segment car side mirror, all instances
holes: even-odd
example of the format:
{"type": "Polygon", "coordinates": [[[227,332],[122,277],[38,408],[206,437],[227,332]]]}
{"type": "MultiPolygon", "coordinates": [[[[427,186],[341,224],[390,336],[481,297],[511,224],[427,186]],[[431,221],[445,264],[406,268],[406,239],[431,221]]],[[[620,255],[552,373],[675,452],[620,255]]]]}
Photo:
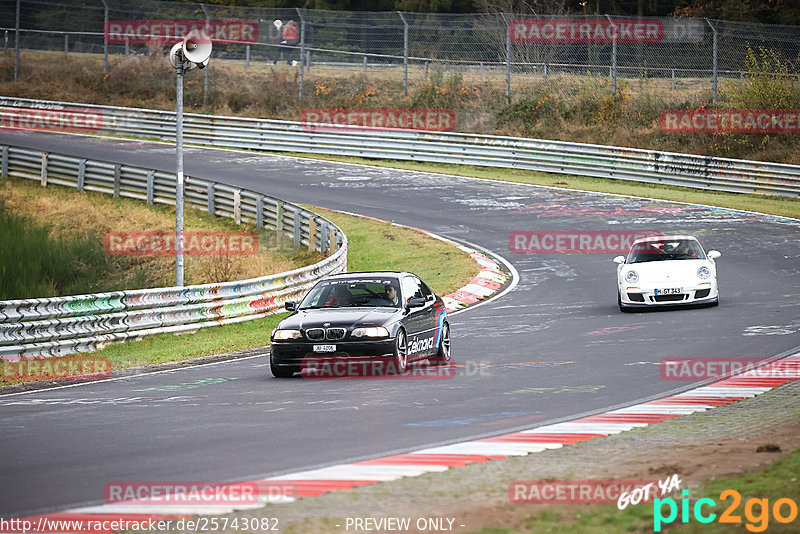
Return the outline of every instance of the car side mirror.
{"type": "Polygon", "coordinates": [[[426,304],[426,299],[421,297],[416,297],[418,298],[410,298],[408,301],[407,305],[407,309],[424,307],[426,304]]]}
{"type": "Polygon", "coordinates": [[[294,301],[286,301],[284,306],[287,311],[292,311],[292,312],[297,310],[297,303],[294,301]]]}
{"type": "Polygon", "coordinates": [[[713,259],[719,258],[721,256],[721,252],[720,252],[716,250],[712,250],[707,253],[708,258],[713,259]]]}
{"type": "Polygon", "coordinates": [[[625,263],[625,256],[620,255],[615,257],[612,260],[613,263],[620,265],[625,263]]]}

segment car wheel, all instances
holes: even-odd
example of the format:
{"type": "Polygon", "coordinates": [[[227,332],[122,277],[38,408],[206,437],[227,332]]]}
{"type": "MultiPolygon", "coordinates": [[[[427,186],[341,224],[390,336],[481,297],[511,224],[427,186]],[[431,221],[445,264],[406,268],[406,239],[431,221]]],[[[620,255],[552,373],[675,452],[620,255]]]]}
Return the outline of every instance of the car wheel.
{"type": "Polygon", "coordinates": [[[435,365],[449,365],[451,361],[450,329],[449,324],[445,322],[442,328],[442,335],[439,347],[436,355],[430,359],[431,363],[435,365]]]}
{"type": "Polygon", "coordinates": [[[618,291],[618,306],[620,311],[624,313],[626,313],[630,310],[627,307],[623,306],[622,302],[621,301],[621,296],[618,291]]]}
{"type": "Polygon", "coordinates": [[[404,330],[400,329],[397,334],[395,341],[393,364],[395,365],[393,370],[395,374],[402,374],[406,372],[408,368],[407,338],[404,330]]]}
{"type": "Polygon", "coordinates": [[[275,364],[270,356],[270,369],[273,376],[277,378],[291,378],[296,371],[293,367],[281,367],[275,364]]]}

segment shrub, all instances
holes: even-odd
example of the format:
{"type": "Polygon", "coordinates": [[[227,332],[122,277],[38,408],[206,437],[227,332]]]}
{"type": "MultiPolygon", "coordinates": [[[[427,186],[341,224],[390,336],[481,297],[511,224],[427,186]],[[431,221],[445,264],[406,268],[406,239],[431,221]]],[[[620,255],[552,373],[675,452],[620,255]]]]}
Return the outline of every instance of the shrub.
{"type": "Polygon", "coordinates": [[[741,81],[728,83],[721,93],[724,106],[730,108],[775,109],[793,109],[800,106],[800,91],[796,84],[796,70],[789,61],[785,60],[779,51],[762,47],[758,47],[758,52],[748,47],[745,62],[746,73],[741,81]]]}
{"type": "Polygon", "coordinates": [[[559,101],[549,94],[544,93],[535,98],[527,99],[504,107],[498,112],[497,121],[498,127],[509,126],[516,126],[520,127],[527,133],[532,132],[535,126],[541,122],[547,123],[548,122],[553,123],[559,116],[559,101]]]}

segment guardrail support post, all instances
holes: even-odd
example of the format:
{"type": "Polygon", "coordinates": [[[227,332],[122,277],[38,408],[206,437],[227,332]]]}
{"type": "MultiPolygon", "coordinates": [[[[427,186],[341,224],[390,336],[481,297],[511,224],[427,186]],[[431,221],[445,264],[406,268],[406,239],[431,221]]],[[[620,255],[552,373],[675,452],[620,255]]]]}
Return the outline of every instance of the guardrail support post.
{"type": "Polygon", "coordinates": [[[327,239],[328,237],[328,225],[323,221],[320,225],[320,253],[325,254],[327,253],[328,247],[327,239]]]}
{"type": "Polygon", "coordinates": [[[147,174],[147,182],[146,189],[147,201],[148,205],[154,205],[154,170],[149,170],[147,174]]]}
{"type": "Polygon", "coordinates": [[[66,32],[64,35],[64,51],[65,55],[68,55],[69,52],[69,48],[68,35],[66,32]]]}
{"type": "Polygon", "coordinates": [[[207,186],[207,211],[209,215],[215,215],[215,188],[214,183],[209,183],[207,186]]]}
{"type": "Polygon", "coordinates": [[[9,146],[3,146],[1,151],[2,157],[0,177],[8,177],[9,159],[9,146]]]}
{"type": "Polygon", "coordinates": [[[79,192],[83,191],[85,184],[85,169],[87,160],[83,158],[79,160],[78,166],[77,187],[77,191],[79,192]]]}
{"type": "Polygon", "coordinates": [[[233,197],[233,210],[234,220],[237,225],[241,225],[241,189],[235,189],[233,197]]]}
{"type": "Polygon", "coordinates": [[[277,201],[276,218],[276,231],[278,242],[280,245],[280,240],[282,236],[283,222],[284,210],[284,206],[283,202],[277,201]]]}
{"type": "Polygon", "coordinates": [[[301,247],[301,230],[302,214],[299,210],[295,210],[294,215],[294,247],[301,247]]]}
{"type": "Polygon", "coordinates": [[[263,228],[263,197],[258,196],[256,200],[256,225],[258,229],[263,228]]]}
{"type": "Polygon", "coordinates": [[[368,61],[366,54],[363,58],[363,72],[365,73],[367,72],[368,62],[368,61]]]}
{"type": "Polygon", "coordinates": [[[316,242],[316,221],[315,217],[311,216],[309,218],[309,226],[308,224],[309,232],[308,247],[309,251],[314,251],[316,247],[315,248],[316,242]]]}
{"type": "Polygon", "coordinates": [[[43,152],[41,158],[41,177],[40,182],[42,187],[47,187],[47,168],[48,154],[45,152],[43,152]]]}
{"type": "Polygon", "coordinates": [[[117,163],[114,168],[114,177],[113,188],[114,186],[113,198],[117,199],[120,195],[120,183],[121,165],[117,163]]]}
{"type": "Polygon", "coordinates": [[[250,63],[250,45],[246,45],[246,50],[245,65],[246,69],[249,69],[250,63]]]}

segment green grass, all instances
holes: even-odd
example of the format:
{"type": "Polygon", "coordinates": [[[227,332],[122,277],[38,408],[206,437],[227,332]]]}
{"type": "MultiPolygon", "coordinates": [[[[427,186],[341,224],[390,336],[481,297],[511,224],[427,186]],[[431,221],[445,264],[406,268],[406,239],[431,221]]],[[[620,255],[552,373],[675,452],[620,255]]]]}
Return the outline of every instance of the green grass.
{"type": "Polygon", "coordinates": [[[111,263],[99,240],[85,237],[70,239],[52,239],[47,228],[24,217],[8,212],[0,196],[0,300],[20,299],[35,296],[50,296],[83,293],[96,280],[103,277],[110,269],[111,263]]]}
{"type": "Polygon", "coordinates": [[[360,217],[355,217],[316,207],[309,207],[327,218],[342,228],[349,239],[348,262],[348,271],[392,270],[413,272],[425,280],[438,295],[444,295],[462,287],[476,275],[479,269],[474,261],[467,255],[451,245],[429,237],[418,231],[360,217]]]}
{"type": "MultiPolygon", "coordinates": [[[[704,533],[713,534],[727,532],[757,531],[764,526],[767,532],[796,533],[800,527],[800,516],[796,517],[791,523],[783,524],[775,520],[773,509],[775,502],[780,499],[790,498],[798,509],[800,506],[800,484],[797,479],[800,474],[800,449],[794,451],[788,456],[775,462],[766,470],[748,473],[734,478],[721,478],[705,482],[698,488],[691,488],[689,497],[693,500],[706,497],[716,501],[717,507],[703,507],[704,515],[712,512],[718,515],[714,522],[698,527],[699,523],[693,520],[688,524],[671,528],[670,532],[683,533],[694,532],[701,528],[704,533]],[[732,516],[740,516],[741,524],[721,524],[718,517],[735,504],[733,498],[720,499],[720,494],[727,489],[737,490],[741,496],[741,503],[732,511],[732,516]],[[768,499],[769,514],[761,515],[759,506],[753,506],[749,518],[747,512],[747,502],[751,499],[768,499]]],[[[789,515],[789,505],[783,503],[781,513],[785,516],[789,515]]],[[[665,505],[664,513],[668,512],[665,505]]]]}
{"type": "Polygon", "coordinates": [[[533,171],[491,168],[451,164],[368,159],[359,157],[294,153],[284,153],[290,156],[369,165],[383,167],[479,178],[491,180],[501,180],[520,183],[642,197],[707,205],[758,212],[789,217],[800,218],[800,199],[759,195],[707,191],[681,187],[639,183],[608,179],[552,174],[533,171]]]}
{"type": "MultiPolygon", "coordinates": [[[[734,478],[718,478],[692,487],[682,484],[682,489],[689,490],[689,521],[683,525],[681,517],[682,495],[673,495],[678,511],[676,519],[670,524],[663,523],[661,531],[680,534],[699,532],[706,534],[718,534],[734,532],[759,532],[761,527],[766,527],[766,532],[797,533],[800,517],[787,524],[779,523],[772,512],[774,504],[778,499],[788,498],[800,507],[798,495],[798,474],[800,470],[800,448],[786,457],[775,462],[766,470],[747,473],[734,478]],[[737,490],[741,496],[741,502],[730,512],[742,521],[738,524],[721,524],[719,520],[722,513],[734,504],[733,498],[720,499],[720,494],[727,489],[737,490]],[[692,513],[696,500],[708,497],[718,504],[714,507],[703,505],[702,513],[707,516],[712,513],[716,514],[715,520],[707,525],[696,521],[692,513]],[[750,517],[746,512],[746,502],[750,499],[768,499],[769,514],[761,515],[759,506],[752,507],[750,517]]],[[[621,512],[615,504],[578,506],[549,506],[524,518],[524,527],[517,530],[500,526],[486,526],[475,534],[506,534],[547,532],[568,534],[573,533],[599,533],[654,532],[654,504],[631,505],[621,512]]],[[[788,504],[783,504],[781,513],[788,517],[790,510],[788,504]]],[[[666,503],[663,507],[663,515],[668,517],[669,507],[666,503]]]]}
{"type": "Polygon", "coordinates": [[[111,361],[113,370],[119,369],[186,360],[199,357],[244,350],[269,344],[270,332],[287,313],[268,315],[263,318],[234,324],[200,329],[195,332],[178,335],[172,334],[163,334],[145,337],[140,340],[123,343],[116,343],[90,354],[100,357],[108,357],[111,361]]]}

